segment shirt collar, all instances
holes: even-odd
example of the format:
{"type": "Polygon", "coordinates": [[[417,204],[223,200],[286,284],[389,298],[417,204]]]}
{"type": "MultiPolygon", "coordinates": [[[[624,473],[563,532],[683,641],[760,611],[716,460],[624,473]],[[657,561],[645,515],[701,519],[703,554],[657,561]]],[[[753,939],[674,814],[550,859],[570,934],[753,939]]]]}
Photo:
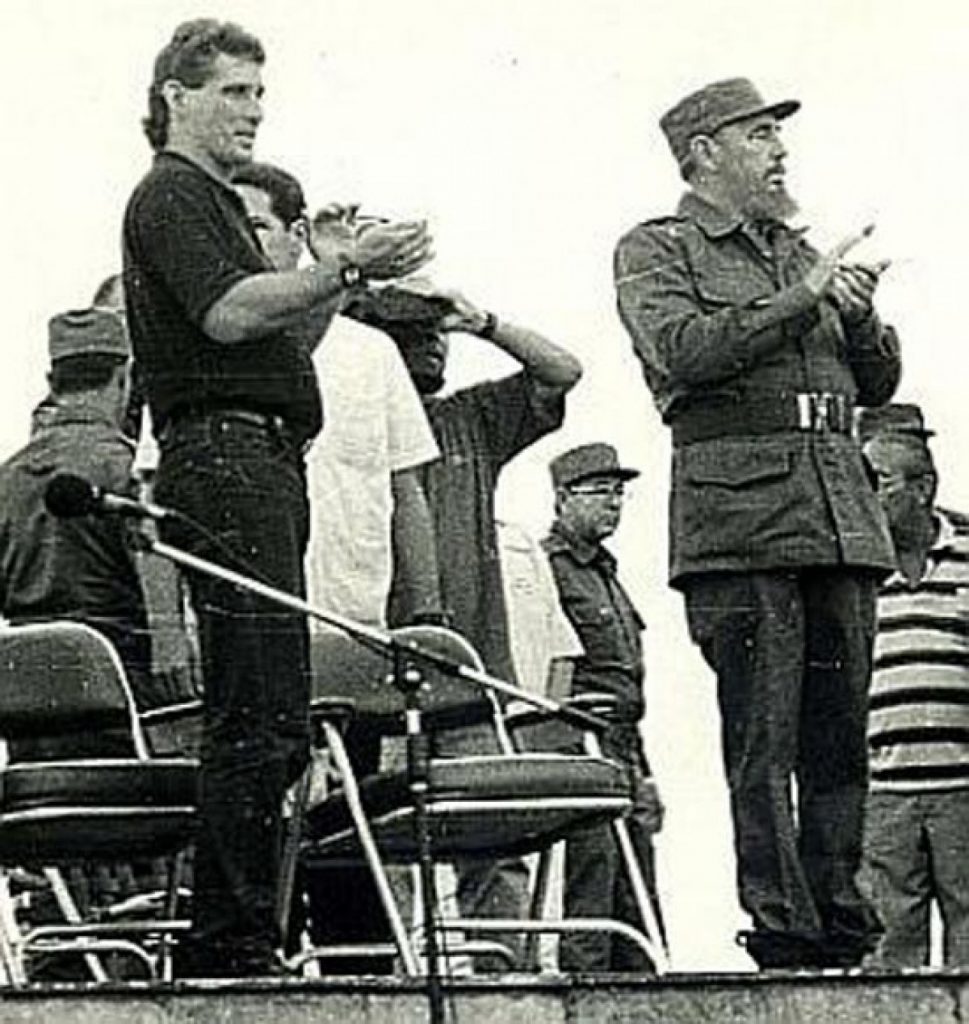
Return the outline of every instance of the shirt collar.
{"type": "Polygon", "coordinates": [[[207,180],[213,183],[231,197],[233,201],[243,209],[245,208],[241,198],[231,184],[214,175],[202,165],[185,154],[168,149],[159,151],[155,155],[156,163],[174,162],[191,168],[205,176],[207,180]]]}

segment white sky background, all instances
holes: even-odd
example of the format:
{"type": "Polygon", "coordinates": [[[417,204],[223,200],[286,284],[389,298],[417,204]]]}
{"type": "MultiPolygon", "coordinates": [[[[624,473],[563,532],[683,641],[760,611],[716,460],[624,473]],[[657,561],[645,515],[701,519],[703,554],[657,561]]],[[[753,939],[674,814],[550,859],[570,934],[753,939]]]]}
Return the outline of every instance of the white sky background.
{"type": "MultiPolygon", "coordinates": [[[[438,241],[433,276],[506,316],[542,330],[583,358],[587,374],[571,400],[567,426],[508,469],[500,497],[502,513],[540,532],[550,517],[545,462],[569,444],[600,438],[617,442],[625,460],[645,470],[615,543],[626,580],[648,619],[649,749],[670,810],[659,863],[677,968],[704,969],[745,966],[730,937],[742,920],[733,898],[733,872],[712,680],[686,639],[680,600],[665,585],[668,444],[614,311],[610,261],[617,236],[638,220],[672,210],[681,186],[656,120],[682,94],[715,78],[749,74],[770,98],[799,97],[805,106],[786,126],[792,187],[822,246],[872,220],[878,229],[862,254],[897,261],[883,280],[879,307],[901,330],[906,363],[900,399],[921,401],[934,428],[944,501],[969,510],[969,472],[964,310],[967,216],[965,190],[969,7],[961,0],[586,0],[291,0],[190,3],[183,0],[2,0],[0,26],[6,53],[0,71],[5,158],[0,164],[4,238],[0,384],[0,458],[24,443],[30,406],[43,394],[48,316],[87,303],[96,284],[120,264],[118,237],[124,201],[150,159],[140,128],[152,60],[179,21],[204,14],[234,19],[260,36],[268,49],[266,113],[258,153],[300,175],[314,204],[353,199],[371,213],[428,216],[438,241]]],[[[452,383],[505,367],[477,339],[456,340],[452,383]]]]}

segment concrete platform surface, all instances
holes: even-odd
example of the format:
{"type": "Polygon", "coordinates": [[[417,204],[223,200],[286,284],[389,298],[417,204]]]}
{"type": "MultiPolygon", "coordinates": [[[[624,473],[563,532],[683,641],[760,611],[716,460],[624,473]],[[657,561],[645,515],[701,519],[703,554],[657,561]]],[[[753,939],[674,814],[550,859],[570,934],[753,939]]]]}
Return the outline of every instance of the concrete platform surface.
{"type": "MultiPolygon", "coordinates": [[[[962,1024],[969,1019],[969,972],[921,972],[897,974],[672,975],[660,980],[628,980],[617,977],[570,978],[460,979],[445,984],[446,1024],[962,1024]]],[[[429,1020],[427,998],[421,982],[383,978],[176,983],[171,985],[53,986],[0,993],[0,1024],[424,1024],[429,1020]]]]}

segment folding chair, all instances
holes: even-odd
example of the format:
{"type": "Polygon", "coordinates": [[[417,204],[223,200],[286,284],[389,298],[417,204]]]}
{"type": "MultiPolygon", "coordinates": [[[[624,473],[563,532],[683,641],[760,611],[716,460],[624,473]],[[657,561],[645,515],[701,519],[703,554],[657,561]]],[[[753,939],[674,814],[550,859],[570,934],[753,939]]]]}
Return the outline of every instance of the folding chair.
{"type": "MultiPolygon", "coordinates": [[[[575,727],[542,710],[517,702],[509,706],[506,716],[506,728],[516,746],[535,751],[573,749],[578,742],[589,755],[603,757],[599,734],[592,730],[583,730],[580,737],[575,727]]],[[[662,958],[650,957],[658,973],[664,973],[669,956],[657,908],[647,888],[625,818],[618,815],[609,822],[616,843],[621,864],[630,885],[643,929],[662,958]]],[[[607,693],[579,693],[563,701],[564,706],[589,711],[606,723],[615,720],[619,711],[619,702],[617,696],[607,693]]],[[[542,851],[537,873],[536,899],[544,901],[550,874],[552,849],[542,851]]],[[[588,930],[602,930],[604,918],[588,918],[588,930]]]]}
{"type": "MultiPolygon", "coordinates": [[[[421,850],[408,771],[383,773],[359,780],[354,775],[338,723],[329,719],[328,702],[336,697],[354,702],[356,715],[373,727],[391,733],[403,731],[406,700],[391,678],[394,666],[391,656],[338,633],[317,635],[312,644],[316,717],[320,740],[330,748],[342,784],[307,813],[300,856],[308,869],[363,861],[369,866],[391,928],[395,948],[407,974],[419,974],[420,935],[410,933],[395,902],[385,864],[417,864],[421,850]]],[[[627,813],[632,804],[626,775],[617,765],[599,756],[547,753],[517,754],[510,750],[500,755],[430,759],[424,802],[432,859],[445,863],[457,857],[497,859],[544,850],[573,829],[610,821],[627,813]]],[[[404,671],[421,673],[425,720],[432,729],[459,720],[480,695],[469,692],[469,684],[440,667],[408,658],[404,671]]],[[[459,919],[437,921],[437,930],[481,933],[588,930],[589,921],[459,919]]],[[[414,627],[396,631],[395,635],[480,672],[480,662],[471,646],[454,632],[434,627],[414,627]]],[[[655,962],[659,959],[655,942],[622,922],[599,922],[636,942],[655,962]]],[[[310,949],[291,960],[293,967],[330,950],[310,949]]],[[[387,955],[386,947],[360,949],[356,955],[387,955]]],[[[473,942],[448,952],[481,952],[473,942]]]]}
{"type": "Polygon", "coordinates": [[[63,621],[0,628],[0,732],[8,755],[0,771],[0,953],[9,983],[26,984],[36,960],[63,954],[82,955],[94,981],[108,980],[102,954],[113,952],[136,958],[150,977],[170,977],[170,939],[189,924],[175,918],[180,853],[191,839],[197,801],[197,761],[181,757],[151,758],[122,665],[112,645],[98,632],[83,624],[63,621]],[[64,877],[64,870],[93,862],[116,863],[170,857],[168,885],[153,916],[130,921],[103,914],[99,920],[85,920],[64,877]],[[48,881],[64,921],[24,926],[19,912],[22,899],[13,895],[10,880],[12,868],[25,868],[48,881]]]}

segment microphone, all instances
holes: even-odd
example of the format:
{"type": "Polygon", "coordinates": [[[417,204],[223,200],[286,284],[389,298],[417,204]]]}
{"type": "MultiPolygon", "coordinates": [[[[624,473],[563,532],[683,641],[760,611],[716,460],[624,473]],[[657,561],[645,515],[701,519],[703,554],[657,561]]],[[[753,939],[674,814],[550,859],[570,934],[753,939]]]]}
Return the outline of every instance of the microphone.
{"type": "Polygon", "coordinates": [[[67,473],[54,476],[47,485],[44,495],[44,503],[49,512],[59,518],[74,518],[90,514],[97,515],[113,514],[128,517],[162,520],[176,515],[173,511],[149,502],[144,502],[116,494],[98,487],[79,476],[67,473]]]}

